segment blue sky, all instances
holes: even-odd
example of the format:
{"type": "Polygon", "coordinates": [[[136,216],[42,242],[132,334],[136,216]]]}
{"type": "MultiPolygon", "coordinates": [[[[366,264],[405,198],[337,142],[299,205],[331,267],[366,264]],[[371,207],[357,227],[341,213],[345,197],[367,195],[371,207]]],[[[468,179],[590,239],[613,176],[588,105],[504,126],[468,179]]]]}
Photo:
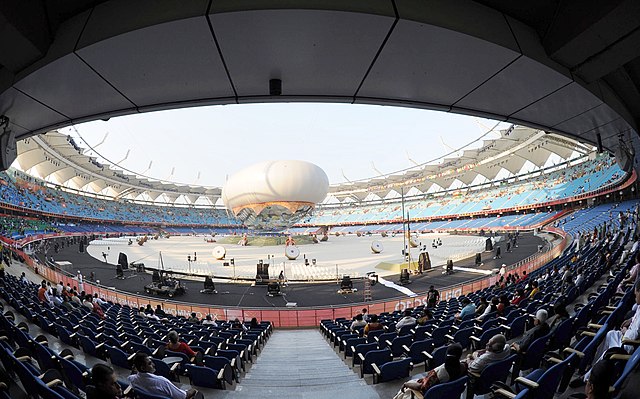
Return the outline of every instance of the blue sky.
{"type": "MultiPolygon", "coordinates": [[[[439,112],[397,107],[341,104],[320,104],[290,103],[286,104],[251,104],[202,107],[149,113],[113,118],[106,122],[96,121],[60,130],[75,137],[79,145],[84,146],[78,134],[102,156],[113,163],[120,162],[121,167],[161,180],[210,186],[222,186],[228,175],[256,162],[279,159],[297,159],[309,161],[323,168],[332,184],[372,177],[382,173],[389,173],[414,166],[413,162],[424,163],[480,138],[496,125],[496,121],[439,112]]],[[[498,134],[494,131],[484,138],[496,138],[498,134]]],[[[504,123],[497,128],[507,128],[504,123]]]]}

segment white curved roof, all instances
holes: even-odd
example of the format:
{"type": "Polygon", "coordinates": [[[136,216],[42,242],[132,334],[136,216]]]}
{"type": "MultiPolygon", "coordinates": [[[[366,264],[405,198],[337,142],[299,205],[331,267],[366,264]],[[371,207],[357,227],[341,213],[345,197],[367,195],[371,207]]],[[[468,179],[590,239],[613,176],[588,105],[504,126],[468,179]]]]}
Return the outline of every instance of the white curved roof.
{"type": "MultiPolygon", "coordinates": [[[[501,138],[484,140],[479,148],[467,149],[458,152],[457,157],[449,157],[386,175],[329,186],[330,196],[341,201],[348,200],[362,201],[373,193],[382,199],[403,187],[406,191],[414,189],[424,193],[439,187],[447,190],[457,180],[468,186],[479,176],[493,181],[501,170],[506,170],[512,174],[518,174],[527,160],[541,168],[553,153],[565,161],[575,153],[585,154],[593,150],[592,146],[585,145],[571,139],[539,130],[520,126],[514,126],[500,132],[501,138]]],[[[206,206],[218,205],[222,194],[222,188],[179,184],[172,182],[155,180],[123,170],[116,166],[98,163],[95,158],[84,154],[86,150],[68,140],[67,136],[56,131],[51,131],[45,135],[35,136],[18,142],[17,166],[21,170],[55,184],[77,190],[130,200],[169,203],[196,204],[206,206]]],[[[300,194],[301,198],[317,198],[310,194],[316,187],[305,187],[300,194]]],[[[255,194],[251,202],[258,198],[272,199],[273,197],[255,194]]],[[[277,192],[290,192],[288,188],[282,187],[277,192]]],[[[322,198],[309,202],[323,202],[322,198]]],[[[320,170],[325,180],[327,176],[320,170]]]]}
{"type": "Polygon", "coordinates": [[[222,198],[226,207],[235,211],[245,206],[250,205],[278,202],[296,202],[317,204],[326,197],[329,185],[328,178],[324,171],[314,164],[305,161],[295,160],[277,160],[257,163],[241,170],[231,175],[222,190],[222,198]]]}

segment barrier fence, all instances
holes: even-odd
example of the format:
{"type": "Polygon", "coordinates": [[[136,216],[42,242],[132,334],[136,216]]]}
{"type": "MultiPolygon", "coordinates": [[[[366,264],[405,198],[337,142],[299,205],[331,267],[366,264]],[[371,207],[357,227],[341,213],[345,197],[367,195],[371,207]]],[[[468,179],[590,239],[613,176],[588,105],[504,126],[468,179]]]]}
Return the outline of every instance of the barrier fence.
{"type": "MultiPolygon", "coordinates": [[[[86,282],[81,285],[75,277],[40,264],[20,249],[14,249],[34,272],[52,283],[75,286],[90,295],[96,293],[105,300],[137,308],[151,304],[154,309],[159,303],[166,312],[174,315],[187,316],[194,312],[200,319],[208,314],[223,320],[231,320],[237,318],[241,320],[249,320],[255,316],[258,320],[269,320],[277,327],[289,328],[306,327],[315,327],[324,319],[333,319],[341,317],[351,318],[365,308],[372,314],[401,310],[427,304],[426,291],[414,297],[398,297],[391,299],[353,304],[349,306],[331,306],[308,308],[239,308],[200,304],[193,304],[132,294],[86,282]]],[[[561,237],[561,241],[547,252],[535,254],[509,267],[508,272],[521,274],[524,270],[528,274],[561,255],[568,244],[569,237],[563,230],[549,227],[546,231],[561,237]]],[[[440,289],[441,300],[445,300],[474,292],[494,285],[500,279],[498,274],[465,283],[446,287],[440,289]]],[[[33,236],[29,242],[63,235],[33,236]]],[[[2,240],[13,246],[15,245],[10,240],[2,240]]]]}

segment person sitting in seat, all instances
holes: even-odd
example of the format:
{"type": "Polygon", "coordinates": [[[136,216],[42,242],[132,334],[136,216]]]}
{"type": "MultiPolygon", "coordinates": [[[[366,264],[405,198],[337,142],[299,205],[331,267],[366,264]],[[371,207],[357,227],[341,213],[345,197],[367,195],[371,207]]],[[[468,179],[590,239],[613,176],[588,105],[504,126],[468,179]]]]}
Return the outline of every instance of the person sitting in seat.
{"type": "MultiPolygon", "coordinates": [[[[633,346],[627,345],[623,346],[622,339],[633,340],[638,340],[640,337],[640,280],[637,280],[634,286],[635,302],[636,304],[634,313],[632,318],[624,321],[621,325],[621,330],[612,330],[608,332],[605,338],[598,348],[595,357],[595,359],[601,360],[608,349],[614,347],[622,347],[628,352],[634,350],[633,346]]],[[[584,379],[585,382],[589,380],[591,370],[585,374],[584,379]]],[[[578,385],[575,379],[572,383],[572,387],[578,385]]]]}
{"type": "Polygon", "coordinates": [[[87,399],[118,399],[122,398],[122,391],[121,387],[117,381],[117,377],[115,371],[108,365],[99,363],[93,366],[91,370],[91,384],[88,385],[86,391],[87,399]]]}
{"type": "Polygon", "coordinates": [[[369,317],[369,322],[365,325],[364,330],[364,336],[368,336],[366,335],[371,331],[382,330],[384,329],[384,325],[378,321],[378,316],[375,314],[371,314],[369,317]]]}
{"type": "Polygon", "coordinates": [[[246,332],[248,330],[246,326],[238,319],[240,318],[236,318],[232,321],[231,328],[231,329],[236,330],[244,331],[246,332]]]}
{"type": "Polygon", "coordinates": [[[433,319],[433,315],[431,311],[428,308],[423,310],[417,320],[417,324],[420,325],[425,325],[428,321],[433,319]]]}
{"type": "Polygon", "coordinates": [[[504,359],[511,355],[511,350],[509,345],[507,344],[505,335],[497,334],[490,339],[487,344],[485,349],[476,351],[468,355],[467,359],[467,363],[469,367],[469,372],[480,374],[485,368],[491,364],[504,359]]]}
{"type": "Polygon", "coordinates": [[[159,317],[161,318],[166,317],[166,314],[162,308],[160,304],[158,304],[154,313],[159,317]]]}
{"type": "Polygon", "coordinates": [[[195,324],[199,324],[200,322],[200,321],[197,316],[195,312],[192,312],[190,316],[187,320],[187,322],[195,324]]]}
{"type": "Polygon", "coordinates": [[[417,319],[412,316],[412,312],[411,309],[406,309],[404,312],[404,317],[397,322],[396,326],[396,330],[399,331],[402,327],[409,326],[415,326],[417,323],[417,319]]]}
{"type": "Polygon", "coordinates": [[[526,352],[530,344],[537,339],[542,337],[548,334],[551,329],[547,323],[548,316],[548,312],[543,309],[539,309],[536,313],[534,320],[534,327],[525,333],[523,337],[520,341],[511,344],[511,349],[519,353],[526,352]]]}
{"type": "Polygon", "coordinates": [[[480,304],[476,307],[475,312],[475,313],[477,316],[481,316],[485,311],[489,305],[488,301],[487,301],[486,297],[482,296],[484,297],[480,297],[480,304]]]}
{"type": "Polygon", "coordinates": [[[202,322],[203,325],[211,325],[215,327],[219,326],[218,325],[212,318],[211,315],[206,315],[205,319],[202,322]]]}
{"type": "MultiPolygon", "coordinates": [[[[613,396],[609,389],[615,382],[617,378],[615,365],[608,359],[603,359],[594,364],[591,370],[590,376],[586,382],[585,391],[586,399],[609,399],[613,396]]],[[[637,397],[637,390],[634,394],[634,397],[637,397]]],[[[621,397],[625,397],[622,394],[621,397]]]]}
{"type": "Polygon", "coordinates": [[[418,391],[424,395],[428,389],[437,384],[454,381],[466,373],[467,369],[466,363],[460,361],[463,351],[460,344],[454,343],[447,347],[445,362],[441,365],[427,372],[425,376],[417,380],[411,380],[404,383],[401,391],[404,392],[407,388],[418,391]]]}
{"type": "Polygon", "coordinates": [[[129,382],[134,388],[136,387],[153,394],[167,397],[173,399],[190,399],[195,397],[198,391],[192,388],[188,392],[178,388],[170,381],[164,377],[153,374],[155,371],[155,366],[148,354],[140,352],[133,357],[133,363],[134,369],[138,372],[127,377],[129,382]]]}
{"type": "Polygon", "coordinates": [[[166,345],[166,349],[176,352],[184,353],[192,359],[195,357],[196,353],[184,342],[180,341],[178,332],[172,329],[167,336],[168,342],[166,345]]]}
{"type": "Polygon", "coordinates": [[[473,303],[470,299],[465,297],[460,302],[464,305],[461,311],[454,316],[457,320],[461,320],[465,318],[466,316],[471,314],[475,314],[476,308],[475,303],[473,303]]]}
{"type": "Polygon", "coordinates": [[[514,306],[518,306],[520,302],[526,299],[527,297],[523,288],[518,288],[511,303],[514,306]]]}
{"type": "Polygon", "coordinates": [[[367,324],[365,320],[364,322],[363,315],[361,314],[357,314],[355,317],[355,318],[350,327],[351,332],[352,331],[355,331],[362,327],[363,327],[367,324]]]}

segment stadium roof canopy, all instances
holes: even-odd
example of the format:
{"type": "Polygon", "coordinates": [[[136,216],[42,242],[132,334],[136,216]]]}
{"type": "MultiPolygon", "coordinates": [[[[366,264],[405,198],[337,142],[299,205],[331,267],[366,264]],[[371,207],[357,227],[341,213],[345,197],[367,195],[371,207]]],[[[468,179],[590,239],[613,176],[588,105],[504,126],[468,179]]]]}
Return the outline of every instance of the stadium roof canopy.
{"type": "MultiPolygon", "coordinates": [[[[480,176],[487,180],[493,180],[504,169],[512,175],[518,174],[528,160],[537,168],[543,167],[554,153],[562,160],[567,160],[576,155],[584,155],[592,152],[594,148],[561,136],[530,128],[513,126],[501,132],[501,138],[482,141],[481,147],[462,151],[456,156],[444,158],[433,164],[426,164],[398,172],[330,187],[330,197],[362,200],[371,194],[384,198],[393,191],[415,188],[421,192],[427,192],[435,185],[446,190],[456,181],[469,186],[480,176]]],[[[68,136],[54,130],[44,135],[35,136],[19,142],[19,155],[17,160],[21,170],[28,172],[54,184],[77,190],[125,199],[161,202],[211,205],[217,203],[221,195],[221,188],[183,185],[155,180],[139,176],[108,164],[98,162],[96,158],[86,154],[86,149],[79,146],[68,136]]]]}
{"type": "MultiPolygon", "coordinates": [[[[21,139],[75,123],[135,113],[197,105],[263,102],[311,101],[378,104],[432,109],[481,116],[558,133],[595,145],[599,142],[612,153],[625,144],[640,150],[637,132],[640,118],[640,3],[636,0],[591,1],[567,0],[543,0],[533,3],[508,0],[362,0],[340,1],[280,0],[194,0],[186,2],[167,0],[80,0],[25,2],[21,0],[0,1],[0,114],[9,117],[11,130],[21,139]],[[281,90],[269,84],[272,79],[281,80],[281,90]]],[[[159,137],[171,145],[176,137],[159,137]]]]}

